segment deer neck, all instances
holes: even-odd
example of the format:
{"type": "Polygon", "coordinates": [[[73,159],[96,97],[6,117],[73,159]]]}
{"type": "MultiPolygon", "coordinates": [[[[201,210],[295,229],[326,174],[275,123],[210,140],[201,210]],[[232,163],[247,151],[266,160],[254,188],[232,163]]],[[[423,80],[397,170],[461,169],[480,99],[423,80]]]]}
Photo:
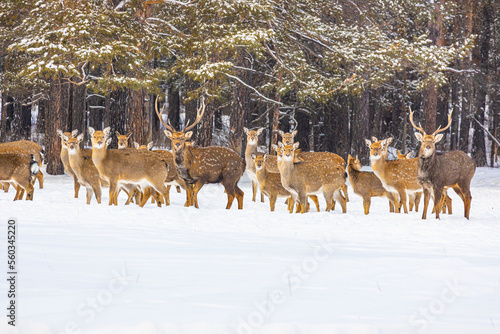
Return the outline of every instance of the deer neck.
{"type": "Polygon", "coordinates": [[[103,174],[103,168],[104,170],[103,164],[105,163],[107,156],[107,148],[104,144],[102,148],[98,148],[92,147],[92,160],[94,164],[97,168],[100,174],[103,174]]]}
{"type": "Polygon", "coordinates": [[[279,169],[281,176],[282,183],[285,188],[289,186],[292,182],[292,179],[295,167],[294,166],[293,159],[291,160],[287,160],[283,159],[279,167],[279,169]]]}
{"type": "Polygon", "coordinates": [[[185,146],[180,150],[178,151],[173,150],[173,154],[176,167],[178,173],[181,178],[189,182],[193,181],[191,176],[189,170],[191,166],[192,156],[191,147],[185,146]]]}
{"type": "Polygon", "coordinates": [[[252,158],[252,154],[256,154],[257,152],[257,145],[255,144],[256,145],[247,144],[245,151],[245,155],[246,169],[251,171],[255,173],[255,165],[253,162],[252,158]]]}
{"type": "Polygon", "coordinates": [[[69,163],[72,169],[79,169],[80,165],[79,165],[81,160],[82,154],[81,150],[79,149],[78,148],[75,154],[70,154],[68,149],[68,155],[69,163]]]}
{"type": "Polygon", "coordinates": [[[370,157],[372,168],[375,174],[381,179],[385,179],[385,169],[387,165],[387,161],[384,154],[378,159],[374,159],[370,157]]]}
{"type": "Polygon", "coordinates": [[[256,168],[256,173],[257,179],[261,189],[265,187],[267,176],[268,173],[267,172],[265,164],[261,170],[257,170],[256,168]]]}

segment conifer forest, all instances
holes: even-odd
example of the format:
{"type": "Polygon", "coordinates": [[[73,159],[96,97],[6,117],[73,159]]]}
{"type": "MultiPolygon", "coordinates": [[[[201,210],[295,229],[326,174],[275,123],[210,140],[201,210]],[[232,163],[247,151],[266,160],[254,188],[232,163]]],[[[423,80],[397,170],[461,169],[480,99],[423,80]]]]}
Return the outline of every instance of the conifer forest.
{"type": "MultiPolygon", "coordinates": [[[[112,133],[131,134],[130,140],[142,145],[153,141],[155,146],[170,148],[170,142],[163,133],[164,127],[155,113],[155,101],[164,111],[164,120],[177,129],[194,118],[202,99],[207,106],[203,118],[194,130],[193,138],[197,146],[224,145],[243,155],[246,146],[243,128],[253,129],[264,128],[259,144],[269,149],[278,142],[277,130],[297,130],[296,140],[304,151],[329,151],[345,157],[357,154],[364,165],[369,164],[369,150],[365,144],[365,138],[394,138],[393,145],[402,152],[416,151],[419,143],[409,120],[409,109],[415,112],[415,122],[429,132],[446,125],[450,111],[453,123],[437,146],[441,150],[461,150],[470,155],[479,167],[497,165],[497,146],[500,136],[500,2],[495,0],[117,0],[1,0],[0,5],[0,71],[1,117],[0,142],[29,139],[44,146],[48,174],[63,174],[63,166],[59,158],[61,143],[55,130],[83,132],[88,146],[88,126],[100,130],[110,125],[112,133]]],[[[114,137],[112,147],[118,145],[114,137]]]]}

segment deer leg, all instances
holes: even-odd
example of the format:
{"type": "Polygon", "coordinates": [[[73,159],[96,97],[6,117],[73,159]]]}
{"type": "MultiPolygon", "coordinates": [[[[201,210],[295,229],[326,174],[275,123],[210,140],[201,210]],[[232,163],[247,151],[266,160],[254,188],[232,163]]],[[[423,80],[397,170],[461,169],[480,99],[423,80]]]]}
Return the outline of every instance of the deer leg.
{"type": "Polygon", "coordinates": [[[39,189],[43,189],[43,173],[41,171],[37,171],[39,172],[36,175],[36,177],[38,181],[39,185],[39,189]]]}
{"type": "Polygon", "coordinates": [[[441,218],[439,217],[442,207],[442,198],[443,188],[439,187],[434,187],[434,211],[437,219],[441,218]]]}
{"type": "Polygon", "coordinates": [[[408,195],[409,205],[409,211],[413,211],[413,209],[415,202],[415,197],[412,193],[411,195],[408,195]]]}
{"type": "Polygon", "coordinates": [[[243,209],[243,203],[244,193],[236,184],[236,189],[235,189],[237,201],[238,201],[238,208],[239,210],[243,209]]]}
{"type": "Polygon", "coordinates": [[[348,192],[348,188],[346,184],[343,184],[341,188],[342,190],[342,192],[347,203],[348,202],[350,201],[349,199],[348,192]]]}
{"type": "Polygon", "coordinates": [[[265,202],[264,197],[264,195],[261,191],[261,202],[264,203],[265,202]]]}
{"type": "MultiPolygon", "coordinates": [[[[204,183],[198,180],[194,185],[193,188],[193,196],[192,200],[194,204],[195,208],[199,209],[197,196],[198,194],[198,193],[203,186],[204,183]]],[[[229,200],[228,202],[229,207],[230,209],[229,200]]],[[[234,196],[233,194],[233,198],[234,200],[234,196]]],[[[225,208],[228,209],[228,207],[225,208]]],[[[227,190],[226,191],[227,193],[227,190]]]]}
{"type": "Polygon", "coordinates": [[[176,185],[176,187],[177,193],[181,193],[181,187],[178,185],[176,185]]]}
{"type": "Polygon", "coordinates": [[[97,184],[92,186],[98,205],[99,204],[101,203],[101,196],[102,196],[100,184],[97,184]]]}
{"type": "Polygon", "coordinates": [[[452,213],[452,201],[451,196],[450,198],[446,192],[445,195],[445,201],[448,213],[450,216],[452,213]]]}
{"type": "Polygon", "coordinates": [[[300,211],[301,214],[305,213],[307,208],[307,194],[303,193],[299,193],[299,201],[301,206],[300,211]]]}
{"type": "Polygon", "coordinates": [[[369,210],[371,205],[371,197],[368,195],[367,195],[363,197],[363,202],[364,214],[367,215],[369,214],[369,210]]]}
{"type": "Polygon", "coordinates": [[[79,183],[77,178],[76,175],[73,176],[74,180],[74,187],[75,193],[74,198],[78,198],[79,191],[80,187],[80,183],[79,183]]]}
{"type": "Polygon", "coordinates": [[[192,205],[193,205],[192,199],[193,195],[192,196],[193,190],[193,185],[191,184],[186,183],[186,201],[184,207],[188,207],[192,205]]]}
{"type": "Polygon", "coordinates": [[[270,198],[269,196],[270,204],[270,210],[271,212],[275,211],[275,204],[277,199],[277,195],[275,194],[271,194],[270,198]]]}
{"type": "Polygon", "coordinates": [[[256,202],[257,186],[257,182],[252,180],[252,190],[253,194],[252,199],[253,202],[256,202]]]}
{"type": "Polygon", "coordinates": [[[33,201],[34,191],[34,187],[30,182],[27,186],[26,190],[27,194],[26,196],[26,200],[30,200],[33,201]]]}
{"type": "Polygon", "coordinates": [[[133,199],[136,193],[136,189],[135,188],[131,190],[128,195],[127,202],[126,200],[125,205],[129,205],[132,201],[133,203],[133,199]]]}
{"type": "Polygon", "coordinates": [[[320,208],[318,198],[316,195],[309,195],[309,197],[314,203],[316,207],[317,212],[320,212],[320,208]]]}
{"type": "Polygon", "coordinates": [[[140,207],[144,207],[145,205],[148,201],[151,196],[151,187],[147,186],[146,188],[145,186],[143,190],[142,188],[142,199],[139,205],[140,207]]]}
{"type": "Polygon", "coordinates": [[[5,193],[6,193],[8,192],[10,187],[10,183],[3,183],[3,188],[5,193]]]}
{"type": "Polygon", "coordinates": [[[418,212],[419,204],[421,199],[422,193],[423,192],[419,192],[415,193],[415,212],[418,212]]]}
{"type": "Polygon", "coordinates": [[[166,188],[166,195],[164,195],[165,205],[168,206],[170,205],[170,196],[169,198],[170,193],[171,185],[167,185],[166,188]]]}
{"type": "Polygon", "coordinates": [[[114,180],[110,180],[109,183],[109,204],[107,205],[113,205],[114,203],[114,198],[116,191],[117,186],[117,182],[114,180]]]}
{"type": "Polygon", "coordinates": [[[87,205],[89,205],[90,204],[93,193],[93,191],[91,187],[86,187],[86,193],[87,205]]]}
{"type": "Polygon", "coordinates": [[[423,191],[424,199],[424,205],[422,215],[422,219],[426,219],[427,211],[430,198],[430,189],[424,187],[423,191]]]}
{"type": "Polygon", "coordinates": [[[16,191],[15,198],[14,196],[14,201],[19,200],[21,196],[22,199],[21,190],[21,189],[20,185],[16,184],[14,187],[16,191]]]}
{"type": "MultiPolygon", "coordinates": [[[[343,214],[347,212],[346,204],[346,200],[342,194],[340,190],[341,189],[337,189],[333,194],[333,198],[334,199],[336,198],[339,202],[341,206],[343,214]]],[[[333,201],[334,202],[335,202],[334,200],[333,201]]]]}
{"type": "Polygon", "coordinates": [[[406,191],[404,189],[400,191],[398,191],[399,193],[400,201],[403,207],[405,215],[406,214],[408,214],[407,199],[406,191]]]}

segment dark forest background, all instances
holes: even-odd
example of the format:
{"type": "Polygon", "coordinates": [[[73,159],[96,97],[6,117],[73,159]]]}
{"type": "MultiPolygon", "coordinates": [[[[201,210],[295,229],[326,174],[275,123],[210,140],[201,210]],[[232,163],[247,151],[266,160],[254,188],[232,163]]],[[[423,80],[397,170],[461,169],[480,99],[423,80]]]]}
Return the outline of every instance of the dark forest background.
{"type": "Polygon", "coordinates": [[[462,150],[470,154],[478,166],[497,165],[495,138],[499,138],[500,95],[500,2],[491,0],[431,0],[245,1],[119,1],[28,1],[5,0],[0,5],[0,72],[1,112],[0,142],[31,139],[44,145],[50,175],[64,172],[59,159],[60,143],[55,129],[86,131],[88,125],[98,129],[108,126],[121,133],[132,132],[132,140],[144,144],[152,140],[156,146],[170,147],[154,109],[156,97],[175,128],[194,118],[202,95],[208,106],[194,136],[197,146],[225,145],[243,154],[245,143],[243,128],[266,127],[261,144],[268,147],[277,141],[276,129],[297,129],[301,149],[334,152],[345,158],[350,154],[358,154],[364,164],[368,164],[368,152],[363,139],[394,137],[393,146],[404,152],[417,149],[417,142],[408,121],[408,107],[415,111],[415,118],[431,133],[440,125],[446,125],[448,113],[453,110],[453,123],[438,148],[442,150],[462,150]]]}

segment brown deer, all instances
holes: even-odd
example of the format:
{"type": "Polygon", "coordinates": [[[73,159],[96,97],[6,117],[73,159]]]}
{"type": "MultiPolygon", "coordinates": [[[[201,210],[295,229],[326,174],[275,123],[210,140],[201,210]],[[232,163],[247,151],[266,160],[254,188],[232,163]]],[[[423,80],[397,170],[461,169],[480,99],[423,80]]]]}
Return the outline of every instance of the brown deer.
{"type": "MultiPolygon", "coordinates": [[[[257,190],[259,186],[256,174],[256,169],[254,161],[252,159],[252,155],[257,153],[258,136],[259,136],[265,128],[260,128],[256,130],[250,130],[244,126],[243,130],[247,137],[247,143],[245,151],[245,157],[246,171],[252,182],[252,201],[256,201],[257,190]]],[[[261,191],[261,202],[264,202],[264,195],[261,191]]]]}
{"type": "MultiPolygon", "coordinates": [[[[410,193],[408,194],[409,200],[409,211],[412,211],[415,206],[415,211],[418,212],[418,209],[420,201],[422,194],[422,192],[418,192],[414,193],[410,193]]],[[[405,154],[400,153],[399,149],[398,151],[397,149],[397,160],[408,160],[413,158],[413,152],[409,152],[405,154]]]]}
{"type": "Polygon", "coordinates": [[[394,196],[384,188],[380,180],[373,172],[361,171],[362,166],[360,160],[349,155],[347,165],[348,178],[354,192],[355,193],[363,198],[363,206],[365,215],[369,214],[369,210],[371,205],[371,197],[386,197],[389,201],[389,211],[394,213],[394,196]]]}
{"type": "Polygon", "coordinates": [[[291,193],[294,202],[298,199],[301,206],[301,213],[307,212],[307,196],[322,193],[326,201],[327,205],[326,211],[331,211],[333,204],[335,195],[342,206],[342,211],[346,213],[346,203],[345,198],[341,195],[340,190],[345,183],[346,177],[345,169],[343,167],[334,165],[327,161],[303,161],[299,163],[294,163],[295,152],[298,148],[299,142],[292,145],[285,145],[279,141],[279,147],[281,148],[282,159],[278,163],[283,187],[291,193]]]}
{"type": "MultiPolygon", "coordinates": [[[[92,160],[97,168],[101,177],[109,183],[109,205],[117,205],[118,188],[123,184],[133,184],[138,185],[142,190],[150,187],[157,191],[165,198],[168,196],[164,182],[168,173],[168,167],[166,163],[159,158],[156,154],[146,151],[111,149],[106,148],[111,142],[110,130],[109,126],[102,131],[97,131],[89,126],[89,132],[92,138],[92,160]]],[[[145,196],[140,204],[141,208],[145,205],[149,197],[145,196]]]]}
{"type": "Polygon", "coordinates": [[[417,180],[417,169],[418,159],[398,160],[387,160],[387,148],[393,139],[392,137],[379,141],[373,136],[372,141],[365,139],[366,144],[370,149],[370,159],[373,171],[380,180],[387,191],[393,193],[395,200],[395,206],[396,212],[399,212],[402,205],[405,213],[408,213],[407,200],[407,195],[422,191],[422,187],[417,180]]]}
{"type": "Polygon", "coordinates": [[[204,101],[197,111],[197,116],[193,124],[189,125],[189,120],[183,130],[177,131],[169,122],[168,124],[163,121],[162,116],[165,106],[162,109],[161,114],[158,110],[156,101],[155,106],[155,110],[160,121],[166,127],[165,134],[171,141],[175,165],[179,176],[185,181],[188,195],[188,199],[186,205],[193,203],[196,208],[199,208],[198,204],[197,195],[200,189],[207,183],[222,183],[228,196],[228,200],[226,209],[230,209],[235,196],[238,202],[238,209],[243,209],[243,198],[244,194],[237,184],[242,175],[245,170],[245,164],[238,154],[230,149],[223,147],[198,147],[186,144],[190,139],[193,133],[191,130],[201,119],[204,113],[205,107],[204,101]]]}
{"type": "Polygon", "coordinates": [[[33,178],[39,171],[39,164],[33,154],[30,155],[17,152],[19,153],[0,153],[0,181],[4,183],[13,183],[16,189],[16,194],[13,201],[22,199],[25,191],[27,192],[26,200],[33,200],[34,186],[33,188],[34,178],[33,178]]]}
{"type": "MultiPolygon", "coordinates": [[[[43,148],[38,144],[32,141],[28,140],[21,140],[19,141],[9,142],[0,144],[0,152],[7,152],[14,153],[19,152],[34,156],[39,166],[42,166],[43,160],[43,148]]],[[[40,189],[43,189],[43,173],[39,170],[35,176],[38,181],[40,189]]]]}
{"type": "Polygon", "coordinates": [[[99,172],[92,160],[91,150],[83,150],[80,148],[80,144],[84,137],[84,133],[80,133],[76,138],[67,136],[66,134],[63,134],[63,138],[67,147],[70,167],[77,178],[79,183],[85,187],[87,191],[87,204],[90,204],[93,193],[99,205],[101,202],[101,181],[99,172]]]}
{"type": "MultiPolygon", "coordinates": [[[[270,207],[271,211],[275,211],[275,205],[277,197],[289,197],[292,195],[281,185],[281,175],[278,173],[273,173],[268,171],[266,167],[266,162],[269,155],[267,154],[261,155],[252,154],[252,159],[254,162],[256,168],[256,172],[258,183],[262,193],[269,197],[270,201],[270,207]]],[[[317,211],[320,212],[318,199],[316,195],[310,195],[309,197],[312,199],[316,206],[317,211]]],[[[293,211],[293,203],[291,199],[288,203],[288,209],[291,214],[293,211]]]]}
{"type": "Polygon", "coordinates": [[[117,131],[116,130],[116,134],[118,142],[118,149],[124,149],[128,148],[128,145],[129,139],[132,134],[131,132],[126,135],[122,135],[117,131]]]}
{"type": "Polygon", "coordinates": [[[133,144],[135,149],[142,150],[146,150],[150,151],[151,150],[153,146],[153,142],[152,141],[150,142],[146,145],[141,145],[138,143],[134,141],[133,144]]]}
{"type": "Polygon", "coordinates": [[[449,128],[452,121],[451,117],[452,111],[448,114],[448,123],[446,127],[442,128],[440,127],[430,135],[426,134],[421,125],[417,127],[413,120],[413,113],[410,107],[410,121],[413,127],[420,132],[415,132],[415,136],[421,143],[420,149],[418,155],[418,181],[424,189],[424,206],[422,219],[426,219],[428,204],[432,192],[434,196],[434,211],[438,220],[443,203],[444,196],[442,196],[444,190],[448,187],[453,188],[463,201],[464,205],[464,216],[469,219],[471,201],[472,197],[470,191],[470,182],[475,173],[476,164],[468,155],[461,151],[453,151],[441,153],[437,153],[435,145],[443,138],[442,132],[449,128]]]}
{"type": "Polygon", "coordinates": [[[71,168],[69,161],[68,151],[66,143],[63,136],[70,137],[76,137],[78,133],[78,130],[74,130],[71,132],[64,132],[58,129],[56,132],[61,139],[61,145],[60,158],[64,168],[65,173],[72,177],[74,181],[74,198],[78,198],[79,191],[80,187],[80,184],[76,175],[71,168]]]}

